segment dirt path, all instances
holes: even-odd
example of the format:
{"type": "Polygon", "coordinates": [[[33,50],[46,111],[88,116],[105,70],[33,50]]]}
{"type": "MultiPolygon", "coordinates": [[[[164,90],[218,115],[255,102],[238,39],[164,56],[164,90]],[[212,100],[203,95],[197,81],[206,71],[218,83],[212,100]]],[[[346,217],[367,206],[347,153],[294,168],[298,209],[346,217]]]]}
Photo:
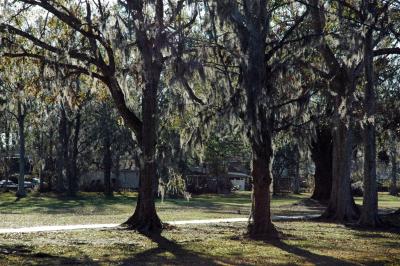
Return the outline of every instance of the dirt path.
{"type": "MultiPolygon", "coordinates": [[[[45,226],[30,227],[18,228],[0,228],[0,234],[19,233],[33,233],[38,232],[61,231],[79,230],[86,229],[97,229],[112,228],[116,228],[120,226],[120,224],[82,224],[78,225],[67,225],[45,226]]],[[[173,225],[179,225],[202,224],[213,224],[224,223],[247,222],[249,218],[225,218],[223,219],[217,219],[197,220],[175,221],[169,221],[165,223],[173,225]]],[[[314,218],[320,215],[304,215],[300,216],[272,216],[273,221],[292,220],[296,220],[309,219],[314,218]]]]}

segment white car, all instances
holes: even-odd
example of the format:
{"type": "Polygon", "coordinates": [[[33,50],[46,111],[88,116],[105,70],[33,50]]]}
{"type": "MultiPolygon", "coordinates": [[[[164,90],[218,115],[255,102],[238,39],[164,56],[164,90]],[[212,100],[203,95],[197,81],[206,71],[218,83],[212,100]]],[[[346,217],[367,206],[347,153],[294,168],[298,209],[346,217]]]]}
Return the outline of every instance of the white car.
{"type": "Polygon", "coordinates": [[[34,188],[34,184],[31,182],[25,181],[24,184],[25,189],[26,188],[33,189],[34,188]]]}
{"type": "Polygon", "coordinates": [[[1,180],[0,183],[0,187],[3,188],[17,188],[17,184],[16,184],[13,182],[9,180],[8,181],[6,180],[1,180]]]}

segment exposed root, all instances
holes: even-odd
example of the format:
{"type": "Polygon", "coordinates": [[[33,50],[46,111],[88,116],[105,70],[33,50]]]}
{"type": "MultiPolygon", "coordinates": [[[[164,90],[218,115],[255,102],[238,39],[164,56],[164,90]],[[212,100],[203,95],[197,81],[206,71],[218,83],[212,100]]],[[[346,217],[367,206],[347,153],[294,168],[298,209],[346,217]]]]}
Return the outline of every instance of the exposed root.
{"type": "Polygon", "coordinates": [[[252,223],[251,222],[248,226],[248,230],[246,234],[246,236],[254,240],[275,240],[280,239],[281,235],[281,234],[275,227],[272,223],[268,225],[260,226],[256,226],[252,223]]]}
{"type": "Polygon", "coordinates": [[[161,221],[157,215],[154,216],[146,219],[141,217],[135,213],[134,215],[130,217],[127,221],[122,224],[125,228],[131,230],[135,230],[141,233],[146,235],[153,234],[160,234],[165,227],[165,226],[161,221]]]}

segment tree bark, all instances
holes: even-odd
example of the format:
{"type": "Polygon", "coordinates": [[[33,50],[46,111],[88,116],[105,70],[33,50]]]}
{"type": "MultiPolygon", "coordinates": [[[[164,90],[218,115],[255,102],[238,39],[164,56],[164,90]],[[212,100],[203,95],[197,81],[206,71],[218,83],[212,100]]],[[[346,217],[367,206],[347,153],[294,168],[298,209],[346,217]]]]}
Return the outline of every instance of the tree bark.
{"type": "Polygon", "coordinates": [[[334,114],[333,142],[332,181],[332,188],[329,202],[327,208],[322,216],[323,218],[339,222],[352,222],[359,218],[359,212],[358,208],[355,204],[351,191],[351,172],[353,141],[353,130],[354,124],[353,119],[352,96],[351,96],[353,89],[345,87],[347,86],[353,86],[352,83],[345,79],[342,79],[339,83],[335,83],[336,87],[335,91],[339,94],[335,97],[334,114]],[[342,109],[343,105],[347,109],[342,109]]]}
{"type": "Polygon", "coordinates": [[[278,235],[277,231],[271,220],[271,214],[270,210],[271,202],[271,195],[270,190],[272,179],[272,171],[273,152],[271,135],[266,134],[264,137],[266,142],[264,145],[254,144],[253,145],[252,174],[253,180],[253,191],[251,217],[252,219],[248,226],[248,233],[253,238],[260,238],[265,239],[276,238],[278,235]]]}
{"type": "Polygon", "coordinates": [[[364,170],[363,183],[364,187],[363,200],[363,206],[361,216],[359,222],[360,225],[370,227],[377,227],[380,223],[378,215],[378,197],[376,179],[376,148],[375,125],[375,111],[376,99],[374,85],[373,46],[374,48],[373,29],[368,29],[365,37],[364,50],[364,65],[366,81],[365,89],[364,108],[364,114],[366,118],[363,131],[364,139],[364,170]]]}
{"type": "Polygon", "coordinates": [[[145,72],[145,80],[146,82],[143,94],[142,107],[143,122],[142,133],[143,138],[141,144],[142,152],[140,166],[140,179],[138,200],[134,214],[124,223],[133,229],[135,229],[143,233],[158,233],[162,230],[163,226],[157,214],[155,206],[155,193],[154,189],[157,178],[156,164],[155,163],[156,159],[155,155],[157,139],[158,112],[157,95],[161,72],[162,68],[161,63],[153,62],[150,63],[151,59],[147,58],[151,56],[146,53],[145,64],[147,68],[145,72]]]}
{"type": "Polygon", "coordinates": [[[23,110],[23,105],[19,100],[18,103],[18,107],[17,105],[18,111],[17,111],[19,134],[19,170],[18,185],[18,189],[16,193],[17,198],[25,197],[26,195],[25,184],[24,186],[25,178],[25,134],[24,130],[25,114],[25,110],[23,110]]]}
{"type": "Polygon", "coordinates": [[[316,138],[312,141],[311,146],[311,156],[313,160],[315,165],[314,182],[314,190],[311,198],[323,202],[327,202],[329,201],[332,188],[332,160],[333,142],[331,128],[327,126],[318,126],[316,130],[316,138]]]}

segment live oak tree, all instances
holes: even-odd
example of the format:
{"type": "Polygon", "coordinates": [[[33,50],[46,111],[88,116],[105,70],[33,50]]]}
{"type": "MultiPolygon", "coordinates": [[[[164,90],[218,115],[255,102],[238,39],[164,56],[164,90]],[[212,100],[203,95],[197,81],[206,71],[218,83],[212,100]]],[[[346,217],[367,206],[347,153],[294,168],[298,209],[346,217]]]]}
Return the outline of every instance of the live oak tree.
{"type": "MultiPolygon", "coordinates": [[[[354,95],[356,89],[357,81],[356,74],[361,76],[360,63],[361,59],[358,56],[362,47],[359,40],[360,36],[352,36],[353,43],[347,43],[343,44],[349,54],[346,59],[343,60],[336,55],[332,47],[338,44],[333,40],[325,37],[324,31],[327,27],[326,14],[325,10],[319,0],[309,0],[311,7],[312,21],[315,34],[320,37],[318,46],[317,46],[326,65],[330,78],[329,89],[332,93],[334,98],[333,131],[333,158],[332,173],[333,179],[331,195],[328,207],[323,217],[339,221],[352,220],[357,218],[359,213],[351,194],[350,187],[352,144],[354,121],[353,109],[354,95]]],[[[341,34],[350,34],[348,32],[341,13],[338,13],[341,19],[335,27],[341,30],[341,34]]],[[[344,43],[349,38],[340,38],[344,43]]],[[[339,2],[338,5],[343,5],[339,2]]]]}
{"type": "Polygon", "coordinates": [[[253,156],[252,163],[253,191],[252,218],[247,231],[252,238],[273,238],[277,236],[277,231],[271,221],[270,204],[270,187],[272,179],[271,168],[273,157],[273,137],[280,128],[286,128],[288,122],[293,112],[288,111],[290,103],[295,103],[299,98],[306,99],[309,91],[296,84],[297,76],[291,75],[293,83],[288,85],[278,78],[280,74],[294,74],[290,71],[282,66],[289,61],[281,50],[290,40],[291,35],[304,19],[307,13],[298,5],[287,5],[272,1],[217,1],[206,7],[210,15],[210,33],[212,42],[216,48],[213,56],[217,59],[215,70],[217,78],[212,85],[214,91],[222,91],[223,102],[232,107],[232,113],[242,123],[251,147],[253,156]]]}
{"type": "Polygon", "coordinates": [[[84,1],[84,3],[63,1],[23,0],[15,4],[14,8],[21,7],[21,16],[26,10],[33,12],[39,9],[47,12],[46,18],[42,18],[42,25],[45,30],[50,22],[63,26],[59,31],[63,41],[56,40],[52,42],[45,37],[55,39],[51,32],[36,34],[41,30],[33,30],[33,26],[22,28],[14,21],[0,24],[0,32],[21,37],[29,42],[32,49],[21,49],[7,53],[6,56],[30,57],[52,66],[65,69],[75,74],[86,74],[103,82],[107,87],[121,116],[127,125],[134,133],[141,149],[140,180],[139,196],[135,213],[126,223],[130,227],[146,232],[158,231],[162,230],[162,224],[156,213],[153,188],[156,173],[155,158],[155,149],[157,141],[158,105],[162,74],[168,62],[173,58],[172,54],[182,53],[184,49],[177,49],[178,44],[184,41],[185,32],[195,21],[197,12],[188,8],[186,1],[119,1],[119,5],[115,6],[113,11],[105,1],[84,1]],[[141,99],[141,110],[134,111],[129,104],[127,97],[136,89],[141,99]],[[136,82],[129,88],[122,88],[120,76],[128,77],[136,82]],[[125,55],[129,64],[121,66],[125,55]]]}
{"type": "Polygon", "coordinates": [[[318,47],[325,62],[330,80],[330,90],[334,97],[333,164],[333,185],[329,205],[324,215],[327,218],[340,221],[354,220],[358,218],[358,212],[350,193],[350,185],[352,142],[355,121],[354,106],[356,91],[362,80],[365,80],[365,87],[363,109],[364,119],[360,121],[363,127],[365,156],[364,173],[364,202],[360,224],[374,226],[377,219],[377,208],[375,138],[375,87],[374,57],[398,52],[398,48],[386,48],[391,43],[387,38],[394,27],[388,21],[391,8],[396,6],[392,2],[380,3],[376,1],[361,1],[352,3],[341,1],[324,5],[318,0],[311,0],[310,2],[314,31],[319,37],[318,47]],[[326,33],[328,28],[331,34],[326,33]]]}

